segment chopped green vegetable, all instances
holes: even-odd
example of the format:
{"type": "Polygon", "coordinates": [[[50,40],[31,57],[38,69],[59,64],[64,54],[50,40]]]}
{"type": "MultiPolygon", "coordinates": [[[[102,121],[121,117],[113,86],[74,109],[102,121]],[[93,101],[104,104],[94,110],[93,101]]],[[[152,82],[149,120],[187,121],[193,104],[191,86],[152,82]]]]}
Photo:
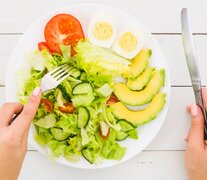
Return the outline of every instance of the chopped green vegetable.
{"type": "Polygon", "coordinates": [[[71,51],[71,46],[60,45],[60,48],[65,62],[66,61],[67,62],[71,57],[70,49],[71,51]]]}
{"type": "Polygon", "coordinates": [[[110,96],[113,91],[113,90],[108,84],[104,84],[104,85],[96,90],[97,95],[99,95],[101,97],[106,97],[110,96]]]}
{"type": "Polygon", "coordinates": [[[50,128],[50,131],[54,138],[57,140],[61,141],[67,139],[69,137],[70,133],[66,132],[65,133],[62,129],[56,128],[50,128]]]}
{"type": "Polygon", "coordinates": [[[87,93],[89,94],[84,95],[86,94],[82,95],[74,95],[72,99],[71,99],[75,106],[86,106],[86,107],[90,105],[94,99],[95,98],[93,94],[91,93],[87,93]]]}
{"type": "Polygon", "coordinates": [[[129,137],[133,139],[138,139],[138,134],[136,129],[132,129],[134,130],[131,130],[127,132],[128,136],[129,137]]]}
{"type": "Polygon", "coordinates": [[[113,78],[123,75],[129,68],[128,66],[130,62],[114,53],[103,48],[94,45],[86,41],[80,41],[76,47],[76,53],[75,58],[71,58],[70,51],[70,46],[60,45],[61,54],[50,54],[47,50],[36,51],[28,55],[30,69],[22,71],[18,73],[19,98],[21,102],[25,104],[34,88],[40,85],[41,79],[45,74],[63,64],[68,64],[72,67],[70,71],[71,75],[55,88],[43,93],[41,97],[50,100],[53,104],[54,108],[52,112],[48,112],[44,105],[40,104],[33,121],[36,130],[35,139],[37,143],[43,146],[49,147],[49,154],[51,158],[56,158],[62,156],[68,160],[73,162],[78,161],[80,157],[84,157],[89,162],[94,164],[99,163],[104,159],[121,160],[126,152],[126,148],[119,145],[119,141],[123,140],[128,137],[138,139],[137,130],[131,125],[116,119],[111,110],[106,104],[113,91],[111,87],[114,83],[113,78]],[[105,124],[108,128],[107,135],[101,134],[101,122],[105,124]],[[66,108],[70,108],[66,103],[71,105],[72,110],[71,113],[66,113],[59,107],[66,108]]]}
{"type": "Polygon", "coordinates": [[[130,62],[127,60],[117,55],[111,51],[109,51],[100,47],[94,45],[86,41],[79,41],[75,49],[77,53],[75,56],[76,57],[77,65],[82,69],[89,75],[88,77],[93,79],[93,82],[100,81],[100,77],[98,76],[106,76],[105,79],[107,76],[107,81],[104,82],[112,83],[112,78],[115,77],[122,75],[128,71],[130,62]]]}
{"type": "Polygon", "coordinates": [[[46,128],[50,128],[55,126],[56,122],[56,119],[54,115],[52,114],[50,114],[34,122],[34,124],[40,127],[46,128]]]}
{"type": "Polygon", "coordinates": [[[62,92],[62,95],[66,101],[70,101],[72,94],[72,89],[69,82],[66,80],[68,79],[64,80],[61,84],[59,84],[57,88],[62,92]]]}

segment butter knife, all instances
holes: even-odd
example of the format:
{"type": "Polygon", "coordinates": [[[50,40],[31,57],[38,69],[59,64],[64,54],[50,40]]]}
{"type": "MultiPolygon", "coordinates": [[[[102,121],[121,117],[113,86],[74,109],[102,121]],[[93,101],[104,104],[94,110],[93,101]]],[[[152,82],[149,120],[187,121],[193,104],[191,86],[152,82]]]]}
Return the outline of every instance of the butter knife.
{"type": "Polygon", "coordinates": [[[184,7],[181,11],[181,19],[182,33],[182,37],[183,45],[185,53],[187,63],[189,72],[191,79],[193,89],[195,97],[196,103],[201,109],[203,113],[204,119],[204,124],[205,122],[204,129],[204,139],[207,140],[207,126],[206,109],[203,102],[202,95],[202,91],[200,75],[198,67],[197,60],[196,52],[193,39],[192,33],[188,16],[188,10],[185,8],[184,7]]]}

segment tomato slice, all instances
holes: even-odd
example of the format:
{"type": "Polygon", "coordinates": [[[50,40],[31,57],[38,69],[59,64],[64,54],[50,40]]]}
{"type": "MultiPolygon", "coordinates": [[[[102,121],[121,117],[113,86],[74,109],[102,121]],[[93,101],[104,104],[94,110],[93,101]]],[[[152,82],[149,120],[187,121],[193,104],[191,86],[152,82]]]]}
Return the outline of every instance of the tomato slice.
{"type": "Polygon", "coordinates": [[[112,104],[119,102],[119,101],[116,96],[112,94],[106,103],[107,106],[110,106],[112,104]]]}
{"type": "Polygon", "coordinates": [[[76,18],[71,15],[67,14],[59,14],[55,16],[46,24],[46,26],[44,32],[45,39],[50,50],[53,52],[61,54],[60,45],[71,45],[71,55],[74,55],[75,53],[74,47],[75,47],[79,40],[84,39],[84,35],[81,24],[80,23],[76,18]]]}
{"type": "Polygon", "coordinates": [[[47,43],[45,42],[40,42],[39,41],[38,46],[39,51],[43,51],[41,50],[46,49],[51,55],[52,53],[47,45],[47,43]]]}
{"type": "Polygon", "coordinates": [[[49,100],[47,99],[41,99],[41,104],[43,105],[47,112],[49,112],[53,111],[54,107],[53,103],[49,100]]]}
{"type": "Polygon", "coordinates": [[[59,110],[64,113],[73,113],[75,109],[74,105],[71,103],[64,103],[64,107],[60,106],[58,106],[58,110],[59,110]]]}

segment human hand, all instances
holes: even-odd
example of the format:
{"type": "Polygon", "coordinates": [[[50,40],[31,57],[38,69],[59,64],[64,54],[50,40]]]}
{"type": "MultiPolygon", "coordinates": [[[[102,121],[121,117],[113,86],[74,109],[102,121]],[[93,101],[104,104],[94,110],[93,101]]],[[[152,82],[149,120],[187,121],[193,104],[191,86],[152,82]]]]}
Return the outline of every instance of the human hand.
{"type": "Polygon", "coordinates": [[[41,97],[41,90],[36,87],[29,99],[28,103],[24,106],[18,103],[8,103],[4,104],[0,110],[0,180],[16,180],[20,172],[23,161],[26,153],[27,147],[27,139],[30,125],[35,115],[39,105],[41,97]],[[17,114],[20,113],[16,119],[11,123],[12,120],[15,114],[17,114]]]}
{"type": "MultiPolygon", "coordinates": [[[[196,104],[189,106],[188,105],[187,110],[191,115],[192,120],[191,127],[189,131],[188,135],[186,138],[187,143],[187,147],[185,155],[185,164],[188,174],[189,180],[207,180],[207,145],[205,141],[204,140],[204,120],[203,115],[201,110],[196,104]]],[[[202,92],[203,100],[206,108],[207,106],[207,89],[203,87],[202,92]]]]}

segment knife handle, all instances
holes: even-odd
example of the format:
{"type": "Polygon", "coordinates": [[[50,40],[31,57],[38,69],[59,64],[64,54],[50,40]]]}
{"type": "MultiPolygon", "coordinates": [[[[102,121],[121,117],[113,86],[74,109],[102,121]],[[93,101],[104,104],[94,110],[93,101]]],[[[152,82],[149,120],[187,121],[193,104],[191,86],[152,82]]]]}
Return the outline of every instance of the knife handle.
{"type": "Polygon", "coordinates": [[[196,100],[196,104],[200,107],[203,114],[204,120],[204,140],[207,140],[207,117],[206,108],[203,101],[202,94],[202,89],[200,88],[196,91],[194,88],[195,100],[196,100]]]}

